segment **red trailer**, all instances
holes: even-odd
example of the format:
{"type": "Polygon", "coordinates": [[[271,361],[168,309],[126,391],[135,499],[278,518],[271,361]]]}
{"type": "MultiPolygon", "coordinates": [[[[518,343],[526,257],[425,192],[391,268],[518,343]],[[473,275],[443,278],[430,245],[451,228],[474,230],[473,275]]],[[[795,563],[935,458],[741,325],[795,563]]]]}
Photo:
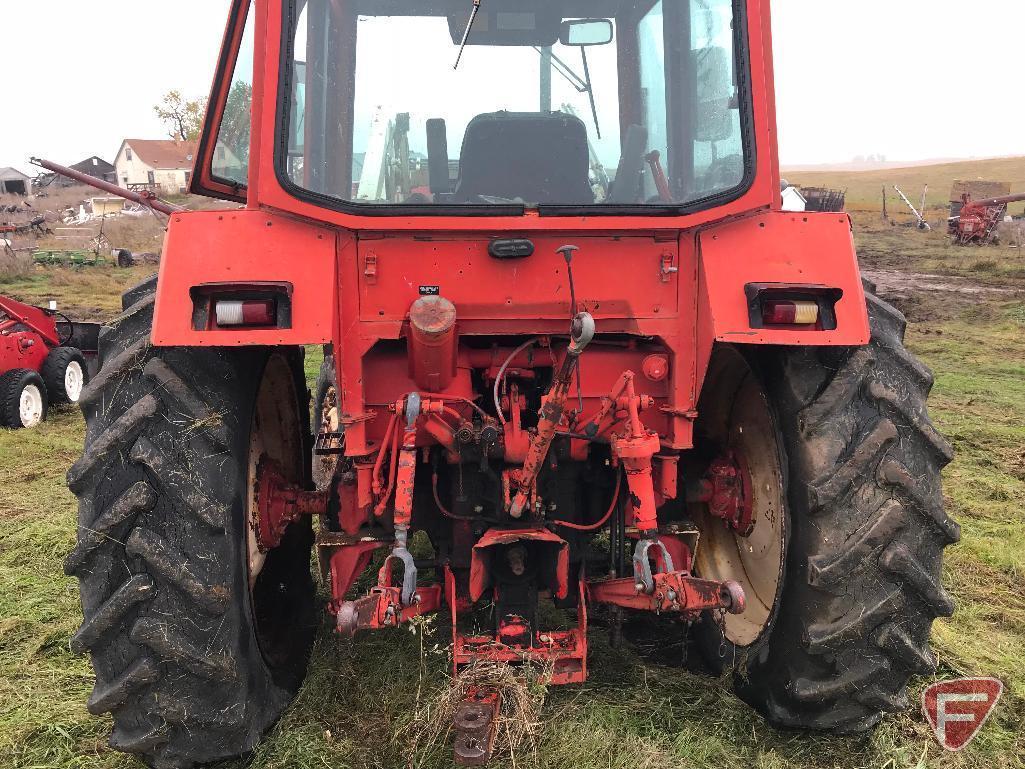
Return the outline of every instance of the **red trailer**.
{"type": "MultiPolygon", "coordinates": [[[[235,0],[193,175],[193,191],[242,204],[238,210],[172,212],[158,277],[126,293],[123,314],[102,338],[102,369],[80,398],[88,425],[85,453],[67,475],[81,501],[79,539],[65,567],[80,580],[85,620],[71,646],[92,656],[97,681],[87,707],[113,716],[112,745],[157,766],[192,766],[251,751],[304,680],[317,621],[311,550],[317,550],[329,595],[327,632],[388,634],[419,615],[440,611],[455,673],[485,661],[550,667],[552,684],[579,685],[589,674],[588,642],[630,616],[663,618],[664,643],[706,649],[714,667],[734,670],[736,691],[774,725],[852,733],[905,706],[908,679],[936,668],[927,642],[933,620],[954,610],[940,579],[942,552],[960,533],[943,509],[940,473],[953,451],[926,416],[932,376],[903,346],[905,318],[862,283],[847,214],[782,211],[768,0],[235,0]],[[312,426],[301,358],[310,344],[326,349],[312,426]]],[[[502,692],[481,690],[456,713],[456,758],[469,765],[487,760],[502,692]]]]}
{"type": "Polygon", "coordinates": [[[8,297],[0,296],[0,427],[16,429],[34,427],[44,420],[49,406],[61,403],[77,403],[83,389],[89,378],[90,366],[82,347],[95,352],[99,327],[92,324],[74,324],[55,311],[22,303],[8,297]]]}

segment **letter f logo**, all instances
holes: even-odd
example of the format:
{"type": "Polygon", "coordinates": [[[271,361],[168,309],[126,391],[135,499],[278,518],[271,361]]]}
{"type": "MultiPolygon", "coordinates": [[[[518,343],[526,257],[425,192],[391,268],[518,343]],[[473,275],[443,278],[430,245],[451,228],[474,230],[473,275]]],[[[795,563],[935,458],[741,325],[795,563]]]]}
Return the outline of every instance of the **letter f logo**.
{"type": "Polygon", "coordinates": [[[1003,685],[999,680],[991,678],[969,678],[941,682],[928,687],[923,693],[923,711],[939,743],[947,750],[958,751],[967,745],[976,735],[994,708],[1002,693],[1003,685]]]}

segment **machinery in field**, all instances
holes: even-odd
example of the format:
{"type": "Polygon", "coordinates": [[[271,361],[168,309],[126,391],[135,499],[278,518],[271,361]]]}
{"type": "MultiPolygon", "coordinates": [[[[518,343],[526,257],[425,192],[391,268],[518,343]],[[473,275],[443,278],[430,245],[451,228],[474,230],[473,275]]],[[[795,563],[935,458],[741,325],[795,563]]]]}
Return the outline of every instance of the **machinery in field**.
{"type": "MultiPolygon", "coordinates": [[[[329,590],[331,625],[346,636],[389,632],[420,615],[438,611],[448,627],[454,673],[487,662],[538,663],[556,684],[577,685],[588,677],[588,639],[632,616],[661,616],[666,645],[695,638],[717,668],[734,672],[737,693],[774,725],[856,733],[905,706],[908,679],[936,668],[927,642],[933,620],[954,610],[940,580],[943,548],[959,539],[959,526],[944,512],[939,472],[953,454],[926,414],[932,375],[902,345],[906,320],[862,285],[847,214],[781,211],[768,0],[483,0],[234,0],[193,178],[193,191],[243,204],[237,211],[171,212],[159,275],[131,290],[101,344],[102,368],[80,397],[89,429],[84,454],[68,473],[69,487],[81,498],[79,539],[65,566],[80,581],[85,621],[71,645],[91,654],[96,676],[89,711],[113,714],[112,746],[160,767],[189,766],[247,752],[279,717],[304,679],[318,620],[310,555],[315,549],[329,590]],[[320,344],[326,352],[311,419],[302,350],[320,344]],[[357,578],[372,568],[372,589],[356,593],[357,578]]],[[[487,761],[501,691],[480,691],[456,715],[456,757],[467,765],[487,761]]]]}
{"type": "Polygon", "coordinates": [[[958,245],[989,245],[996,240],[998,227],[1004,221],[1009,204],[1025,200],[1025,193],[998,197],[975,201],[966,193],[962,199],[963,204],[959,214],[949,219],[949,234],[958,245]]]}
{"type": "Polygon", "coordinates": [[[73,323],[66,319],[59,321],[56,309],[45,309],[25,304],[8,297],[0,296],[0,428],[18,429],[35,427],[43,421],[51,404],[76,403],[89,376],[89,365],[81,347],[94,351],[99,327],[93,324],[73,323]]]}

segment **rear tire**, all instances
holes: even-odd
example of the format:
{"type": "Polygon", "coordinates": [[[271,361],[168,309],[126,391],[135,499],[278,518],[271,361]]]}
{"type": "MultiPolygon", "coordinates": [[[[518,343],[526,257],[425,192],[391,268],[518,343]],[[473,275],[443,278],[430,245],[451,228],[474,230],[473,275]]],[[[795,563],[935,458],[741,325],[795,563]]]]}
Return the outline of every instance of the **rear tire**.
{"type": "Polygon", "coordinates": [[[960,540],[960,528],[944,511],[939,471],[953,458],[952,449],[928,419],[925,402],[933,382],[932,374],[903,348],[906,320],[896,309],[870,294],[868,298],[872,338],[867,348],[788,348],[765,365],[765,380],[779,420],[789,464],[788,499],[791,526],[785,582],[774,622],[765,637],[739,653],[737,692],[775,725],[852,733],[872,728],[885,713],[907,708],[906,686],[911,675],[933,673],[936,663],[927,643],[934,618],[952,614],[955,605],[940,583],[943,548],[960,540]]]}
{"type": "Polygon", "coordinates": [[[88,382],[88,374],[85,357],[81,351],[72,347],[59,347],[51,350],[40,370],[52,404],[77,403],[84,387],[88,382]]]}
{"type": "Polygon", "coordinates": [[[15,369],[0,375],[0,426],[12,429],[33,428],[45,420],[48,408],[47,389],[43,380],[36,372],[28,369],[15,369]]]}
{"type": "Polygon", "coordinates": [[[147,291],[106,331],[101,342],[102,368],[80,398],[87,425],[85,453],[68,474],[69,486],[80,499],[78,544],[66,559],[65,572],[80,579],[84,623],[71,641],[75,652],[90,651],[97,682],[86,707],[94,714],[111,712],[115,723],[110,745],[155,767],[186,767],[237,756],[251,750],[285,709],[303,679],[315,627],[313,584],[309,568],[312,536],[308,521],[289,528],[280,547],[269,552],[250,590],[247,501],[250,496],[251,447],[258,435],[269,435],[267,454],[274,452],[296,482],[308,481],[308,400],[298,353],[264,349],[154,348],[149,344],[153,304],[152,291],[147,291]],[[270,381],[274,383],[274,409],[260,408],[270,381]]]}

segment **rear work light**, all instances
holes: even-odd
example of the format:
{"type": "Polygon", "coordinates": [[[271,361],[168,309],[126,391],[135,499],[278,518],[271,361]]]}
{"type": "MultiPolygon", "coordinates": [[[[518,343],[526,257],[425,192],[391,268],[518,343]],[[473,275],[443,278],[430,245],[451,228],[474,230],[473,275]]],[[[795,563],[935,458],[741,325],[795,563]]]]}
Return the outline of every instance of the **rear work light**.
{"type": "Polygon", "coordinates": [[[274,299],[264,300],[218,300],[215,304],[215,319],[217,327],[272,327],[276,325],[276,308],[274,299]]]}
{"type": "Polygon", "coordinates": [[[835,307],[843,295],[842,289],[822,285],[755,283],[745,285],[751,329],[765,328],[785,330],[810,331],[836,330],[837,326],[835,307]]]}

